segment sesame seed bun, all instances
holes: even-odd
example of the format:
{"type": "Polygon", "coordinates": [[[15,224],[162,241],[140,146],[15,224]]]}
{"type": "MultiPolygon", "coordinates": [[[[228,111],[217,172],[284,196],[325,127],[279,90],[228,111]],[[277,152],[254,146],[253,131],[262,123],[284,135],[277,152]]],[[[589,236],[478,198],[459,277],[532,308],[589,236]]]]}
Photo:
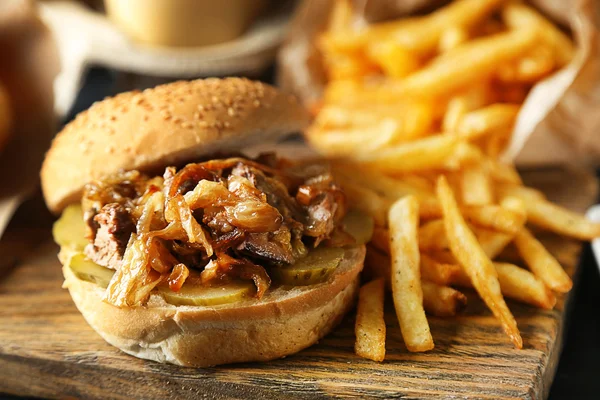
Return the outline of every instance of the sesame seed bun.
{"type": "MultiPolygon", "coordinates": [[[[67,205],[78,200],[84,185],[91,180],[100,179],[121,169],[154,170],[172,164],[179,164],[218,152],[234,151],[304,129],[309,122],[309,116],[295,99],[267,85],[242,79],[231,78],[179,82],[136,93],[125,93],[99,103],[80,115],[58,135],[46,157],[41,174],[44,196],[50,209],[58,213],[67,205]]],[[[109,343],[131,355],[160,362],[199,367],[238,362],[265,361],[289,355],[309,346],[331,331],[354,304],[365,255],[365,245],[345,249],[343,259],[326,281],[310,286],[272,286],[261,299],[250,298],[227,304],[212,306],[185,306],[169,304],[158,291],[152,292],[144,306],[118,308],[103,301],[105,290],[96,284],[79,279],[69,267],[69,248],[62,248],[59,257],[63,263],[64,285],[68,289],[75,304],[91,327],[109,343]]]]}
{"type": "Polygon", "coordinates": [[[233,151],[243,149],[248,146],[278,139],[287,134],[302,131],[309,123],[309,115],[293,97],[263,83],[239,78],[226,78],[176,82],[139,92],[127,92],[94,104],[90,109],[81,113],[58,134],[46,156],[41,172],[42,189],[47,204],[51,211],[58,213],[69,204],[78,200],[85,184],[93,180],[101,179],[120,170],[151,170],[189,161],[221,151],[233,151]]]}

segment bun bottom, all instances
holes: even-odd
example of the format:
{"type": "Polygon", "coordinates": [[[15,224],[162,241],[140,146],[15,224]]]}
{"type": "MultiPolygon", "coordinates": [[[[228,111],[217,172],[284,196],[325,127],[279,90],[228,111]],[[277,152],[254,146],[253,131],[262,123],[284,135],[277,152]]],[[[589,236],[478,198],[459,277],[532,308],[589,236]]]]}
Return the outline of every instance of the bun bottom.
{"type": "Polygon", "coordinates": [[[327,282],[306,287],[278,288],[269,291],[261,300],[251,299],[242,302],[211,307],[189,306],[176,306],[166,303],[161,295],[152,295],[146,306],[133,308],[118,308],[101,301],[104,290],[92,283],[78,279],[67,266],[63,267],[65,283],[77,307],[91,327],[110,344],[133,356],[158,362],[197,367],[204,367],[222,364],[256,361],[266,361],[292,354],[312,345],[332,330],[353,306],[358,290],[360,272],[363,266],[366,249],[362,246],[347,250],[344,258],[334,274],[327,282]]]}

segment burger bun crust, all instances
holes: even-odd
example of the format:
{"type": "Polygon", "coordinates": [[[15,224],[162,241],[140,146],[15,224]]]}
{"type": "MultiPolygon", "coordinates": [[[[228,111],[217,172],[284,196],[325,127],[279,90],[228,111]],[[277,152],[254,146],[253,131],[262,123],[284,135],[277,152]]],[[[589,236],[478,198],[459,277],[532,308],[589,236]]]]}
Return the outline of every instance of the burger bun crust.
{"type": "Polygon", "coordinates": [[[50,210],[57,213],[80,198],[84,185],[122,170],[151,171],[196,160],[215,153],[239,151],[253,145],[277,140],[285,135],[304,130],[310,122],[310,116],[294,97],[263,83],[240,78],[225,78],[175,82],[139,92],[126,92],[94,104],[90,109],[81,113],[58,134],[46,156],[41,172],[41,180],[44,197],[50,210]]]}
{"type": "Polygon", "coordinates": [[[166,303],[160,295],[154,293],[144,307],[118,308],[102,301],[104,290],[95,284],[78,279],[67,265],[63,267],[65,283],[77,307],[91,327],[109,343],[127,353],[140,358],[192,367],[204,367],[231,363],[272,360],[295,353],[313,344],[332,330],[352,307],[358,290],[360,272],[363,266],[365,246],[347,249],[344,258],[328,281],[313,286],[283,287],[270,289],[262,299],[250,299],[240,302],[211,307],[189,306],[177,306],[166,303]]]}

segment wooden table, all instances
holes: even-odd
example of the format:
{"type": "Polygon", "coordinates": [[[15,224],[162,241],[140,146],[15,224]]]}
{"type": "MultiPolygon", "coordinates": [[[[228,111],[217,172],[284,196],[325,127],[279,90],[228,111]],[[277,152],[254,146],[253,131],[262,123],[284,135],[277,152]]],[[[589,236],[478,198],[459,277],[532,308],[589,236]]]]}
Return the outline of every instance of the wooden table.
{"type": "MultiPolygon", "coordinates": [[[[56,256],[58,248],[50,239],[51,218],[38,197],[22,207],[0,243],[0,392],[43,397],[132,398],[321,398],[327,396],[365,398],[438,398],[442,397],[511,399],[515,398],[545,398],[548,393],[559,356],[565,320],[565,306],[570,297],[560,299],[556,310],[544,311],[509,301],[509,306],[515,315],[524,340],[524,350],[514,350],[491,314],[474,294],[470,292],[468,309],[456,319],[431,318],[431,328],[436,347],[433,352],[412,355],[405,350],[392,306],[388,303],[386,314],[388,334],[386,362],[379,364],[354,356],[353,314],[347,316],[342,324],[320,343],[293,356],[267,363],[196,369],[157,364],[128,356],[105,343],[86,323],[73,304],[67,291],[61,288],[62,276],[56,256]]],[[[587,175],[550,170],[526,174],[529,179],[548,191],[550,197],[575,209],[584,209],[596,199],[597,182],[587,175]]],[[[549,235],[543,239],[571,274],[575,274],[581,244],[549,235]]]]}

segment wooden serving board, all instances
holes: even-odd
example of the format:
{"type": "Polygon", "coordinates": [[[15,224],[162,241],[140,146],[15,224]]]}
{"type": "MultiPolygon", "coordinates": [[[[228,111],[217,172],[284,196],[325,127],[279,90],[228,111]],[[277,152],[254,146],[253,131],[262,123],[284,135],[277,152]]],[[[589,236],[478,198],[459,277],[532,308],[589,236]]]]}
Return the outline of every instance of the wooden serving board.
{"type": "MultiPolygon", "coordinates": [[[[430,318],[436,348],[429,353],[413,354],[406,352],[392,306],[388,305],[386,315],[388,333],[386,361],[380,364],[354,356],[353,314],[347,316],[342,324],[318,344],[295,355],[267,363],[253,363],[202,369],[186,368],[140,360],[122,353],[104,342],[86,323],[73,304],[67,291],[61,289],[62,277],[56,255],[58,248],[50,239],[50,218],[39,198],[25,205],[14,219],[0,245],[0,392],[43,397],[80,398],[139,398],[154,399],[193,398],[240,399],[349,397],[360,398],[450,398],[539,399],[547,396],[559,357],[565,320],[565,304],[570,298],[561,299],[555,311],[543,311],[509,301],[509,306],[515,315],[524,340],[524,350],[514,349],[491,314],[474,294],[470,293],[467,311],[456,318],[430,318]]],[[[547,189],[550,197],[580,211],[596,201],[597,181],[588,175],[553,170],[528,174],[529,180],[547,189]]],[[[546,242],[572,276],[576,271],[581,245],[574,241],[548,236],[546,242]]]]}

